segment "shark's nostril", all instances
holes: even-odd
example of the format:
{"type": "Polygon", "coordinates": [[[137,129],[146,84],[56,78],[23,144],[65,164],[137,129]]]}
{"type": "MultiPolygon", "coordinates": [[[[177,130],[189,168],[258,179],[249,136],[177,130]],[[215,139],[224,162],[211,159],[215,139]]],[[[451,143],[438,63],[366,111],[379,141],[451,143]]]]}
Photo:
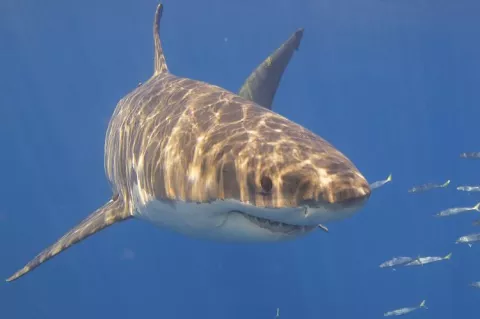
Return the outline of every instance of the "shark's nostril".
{"type": "Polygon", "coordinates": [[[355,189],[351,188],[346,188],[348,189],[343,189],[335,193],[334,198],[335,196],[335,202],[340,203],[348,202],[358,197],[355,191],[355,189]]]}
{"type": "Polygon", "coordinates": [[[330,183],[327,189],[327,194],[326,198],[329,203],[334,204],[339,204],[343,206],[354,206],[360,204],[370,196],[371,191],[368,182],[360,175],[353,172],[349,172],[348,174],[341,175],[337,175],[330,183]]]}
{"type": "Polygon", "coordinates": [[[368,188],[368,184],[366,187],[362,186],[358,187],[351,187],[339,190],[334,195],[336,203],[344,205],[351,206],[359,204],[369,198],[371,192],[369,186],[368,188]]]}

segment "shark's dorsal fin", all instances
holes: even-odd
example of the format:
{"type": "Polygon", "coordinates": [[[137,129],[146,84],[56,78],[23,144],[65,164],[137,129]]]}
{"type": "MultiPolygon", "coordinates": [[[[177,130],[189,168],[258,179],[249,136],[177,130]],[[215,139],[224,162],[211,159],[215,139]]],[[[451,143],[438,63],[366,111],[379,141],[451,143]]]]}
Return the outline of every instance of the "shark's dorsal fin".
{"type": "Polygon", "coordinates": [[[158,75],[162,73],[167,73],[169,72],[164,55],[160,37],[160,21],[162,16],[163,10],[163,6],[160,2],[157,7],[155,14],[153,29],[154,47],[154,76],[158,75]]]}
{"type": "Polygon", "coordinates": [[[128,210],[125,207],[122,200],[118,195],[114,195],[112,199],[103,206],[95,211],[49,247],[45,249],[25,266],[10,277],[5,281],[12,281],[31,271],[43,263],[69,248],[71,246],[85,239],[90,236],[115,223],[128,219],[132,217],[128,210]]]}
{"type": "Polygon", "coordinates": [[[272,109],[273,100],[283,74],[290,60],[293,55],[294,51],[298,50],[303,34],[303,28],[300,28],[285,42],[257,67],[249,76],[239,91],[239,95],[244,98],[248,99],[268,109],[272,109]]]}

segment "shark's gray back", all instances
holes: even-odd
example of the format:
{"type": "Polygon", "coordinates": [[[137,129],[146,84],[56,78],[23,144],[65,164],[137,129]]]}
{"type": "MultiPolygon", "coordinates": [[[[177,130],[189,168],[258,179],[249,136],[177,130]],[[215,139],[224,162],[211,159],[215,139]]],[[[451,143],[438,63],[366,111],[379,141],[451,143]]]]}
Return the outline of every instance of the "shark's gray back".
{"type": "Polygon", "coordinates": [[[290,181],[287,174],[299,164],[297,157],[291,156],[291,162],[283,160],[280,168],[275,158],[287,153],[306,158],[308,154],[317,154],[308,159],[328,169],[328,173],[344,174],[346,167],[354,167],[352,163],[326,141],[280,115],[217,86],[190,79],[177,77],[168,72],[153,77],[119,102],[107,130],[105,157],[106,173],[116,192],[129,202],[132,188],[137,185],[155,199],[203,202],[227,198],[264,206],[297,205],[296,198],[287,198],[284,194],[291,193],[291,187],[300,187],[297,181],[290,181]],[[259,166],[264,167],[264,172],[274,172],[283,179],[274,181],[279,193],[275,196],[264,197],[254,188],[259,166]],[[270,143],[255,143],[266,139],[270,143]]]}

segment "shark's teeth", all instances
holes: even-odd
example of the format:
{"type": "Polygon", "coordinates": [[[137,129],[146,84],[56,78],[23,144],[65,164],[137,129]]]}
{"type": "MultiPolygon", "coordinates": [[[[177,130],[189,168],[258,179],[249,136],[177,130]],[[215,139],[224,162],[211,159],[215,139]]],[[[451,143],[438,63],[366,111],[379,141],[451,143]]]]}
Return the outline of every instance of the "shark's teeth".
{"type": "Polygon", "coordinates": [[[311,226],[293,225],[280,222],[263,218],[250,215],[244,213],[244,216],[252,222],[263,228],[267,229],[273,232],[289,233],[310,232],[318,226],[311,226]]]}

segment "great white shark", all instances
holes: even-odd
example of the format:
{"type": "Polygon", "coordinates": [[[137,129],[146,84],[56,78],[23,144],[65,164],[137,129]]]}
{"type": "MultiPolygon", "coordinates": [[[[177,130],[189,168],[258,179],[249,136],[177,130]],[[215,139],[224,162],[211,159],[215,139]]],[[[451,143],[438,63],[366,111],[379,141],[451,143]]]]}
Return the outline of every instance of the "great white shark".
{"type": "Polygon", "coordinates": [[[217,86],[200,81],[176,76],[169,72],[159,35],[163,5],[159,4],[156,11],[153,28],[154,44],[154,73],[150,78],[119,101],[111,118],[106,133],[104,154],[105,170],[112,189],[111,199],[6,280],[11,281],[24,275],[71,246],[113,224],[133,218],[143,219],[161,228],[172,229],[184,235],[213,240],[249,242],[272,242],[297,238],[318,229],[316,225],[350,217],[364,205],[371,193],[368,182],[351,161],[331,144],[300,125],[256,103],[217,86]]]}

